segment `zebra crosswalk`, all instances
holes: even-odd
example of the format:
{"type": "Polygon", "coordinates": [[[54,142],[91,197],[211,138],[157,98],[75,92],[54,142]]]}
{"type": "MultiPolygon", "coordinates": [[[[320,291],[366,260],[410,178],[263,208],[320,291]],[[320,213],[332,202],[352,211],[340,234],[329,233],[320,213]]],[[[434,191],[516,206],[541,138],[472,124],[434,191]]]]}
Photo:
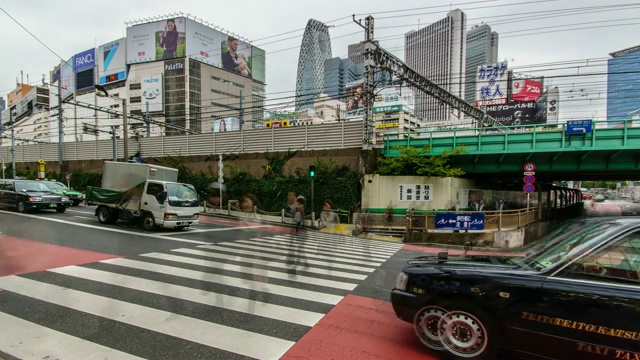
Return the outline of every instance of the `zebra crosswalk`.
{"type": "Polygon", "coordinates": [[[89,264],[70,266],[34,273],[0,278],[0,344],[0,351],[22,359],[279,359],[335,305],[353,290],[384,262],[401,248],[400,244],[311,232],[259,237],[144,254],[126,258],[116,258],[89,264]]]}

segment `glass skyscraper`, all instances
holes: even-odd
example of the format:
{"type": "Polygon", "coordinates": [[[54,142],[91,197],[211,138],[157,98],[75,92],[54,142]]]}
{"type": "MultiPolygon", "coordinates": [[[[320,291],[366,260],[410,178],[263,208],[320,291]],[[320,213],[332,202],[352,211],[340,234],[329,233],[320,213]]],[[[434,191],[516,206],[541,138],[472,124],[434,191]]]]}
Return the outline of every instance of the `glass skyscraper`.
{"type": "Polygon", "coordinates": [[[364,68],[364,64],[355,64],[350,59],[332,58],[326,60],[324,64],[324,93],[336,100],[346,102],[346,84],[363,78],[364,68]]]}
{"type": "Polygon", "coordinates": [[[314,98],[319,97],[324,90],[324,65],[326,60],[332,57],[331,41],[327,25],[314,19],[310,19],[305,29],[300,50],[296,82],[296,109],[301,110],[307,108],[313,108],[314,98]]]}
{"type": "Polygon", "coordinates": [[[623,120],[635,118],[640,118],[640,45],[630,48],[611,53],[612,58],[608,60],[607,81],[607,120],[623,120]]]}
{"type": "Polygon", "coordinates": [[[477,70],[479,66],[498,62],[498,34],[491,31],[491,27],[486,24],[473,26],[466,34],[466,47],[465,84],[464,99],[473,105],[477,99],[475,91],[476,87],[476,82],[477,70]]]}

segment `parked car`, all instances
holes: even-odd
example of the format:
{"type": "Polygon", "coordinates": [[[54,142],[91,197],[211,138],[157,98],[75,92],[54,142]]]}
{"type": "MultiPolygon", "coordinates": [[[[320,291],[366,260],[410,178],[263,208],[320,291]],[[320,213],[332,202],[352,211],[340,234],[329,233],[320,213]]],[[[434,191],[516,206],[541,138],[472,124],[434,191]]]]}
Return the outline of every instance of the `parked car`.
{"type": "Polygon", "coordinates": [[[640,215],[640,204],[632,203],[628,202],[630,203],[625,203],[620,205],[622,215],[629,216],[636,216],[640,215]]]}
{"type": "Polygon", "coordinates": [[[398,277],[391,295],[392,306],[399,319],[412,323],[421,342],[433,351],[466,359],[494,359],[500,351],[517,357],[555,359],[640,359],[640,230],[640,218],[614,218],[585,220],[580,230],[575,231],[555,242],[521,258],[511,258],[509,262],[494,263],[450,260],[445,251],[436,258],[417,258],[409,261],[398,277]]]}
{"type": "Polygon", "coordinates": [[[54,192],[59,195],[63,195],[69,197],[72,202],[74,206],[78,206],[84,199],[85,195],[82,193],[69,188],[61,182],[51,181],[45,181],[44,183],[54,192]]]}
{"type": "Polygon", "coordinates": [[[73,203],[68,196],[55,194],[44,182],[32,180],[0,180],[0,207],[17,210],[18,212],[23,213],[31,210],[46,209],[54,209],[59,213],[64,213],[68,207],[73,203]]]}

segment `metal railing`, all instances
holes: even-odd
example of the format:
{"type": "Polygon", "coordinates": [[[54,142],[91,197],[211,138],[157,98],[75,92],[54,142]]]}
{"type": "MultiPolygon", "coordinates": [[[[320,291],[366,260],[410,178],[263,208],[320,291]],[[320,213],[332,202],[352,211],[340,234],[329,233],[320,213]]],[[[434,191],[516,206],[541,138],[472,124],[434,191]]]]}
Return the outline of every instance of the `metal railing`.
{"type": "MultiPolygon", "coordinates": [[[[257,153],[293,150],[316,150],[354,148],[362,148],[362,120],[336,123],[293,127],[258,129],[246,129],[229,132],[150,137],[129,141],[128,151],[131,155],[139,150],[143,157],[160,157],[179,154],[183,156],[204,155],[227,153],[257,153]]],[[[63,143],[63,161],[113,159],[113,147],[111,139],[63,143]]],[[[16,162],[36,162],[40,159],[47,161],[58,161],[58,143],[21,145],[15,147],[16,162]]],[[[11,159],[11,146],[1,146],[0,151],[0,158],[11,159]]],[[[124,148],[122,142],[118,142],[118,158],[122,157],[124,148]]]]}
{"type": "Polygon", "coordinates": [[[484,232],[490,232],[504,230],[516,229],[540,220],[538,208],[497,211],[449,211],[451,212],[439,211],[417,210],[409,211],[404,215],[390,215],[384,214],[362,213],[357,214],[356,228],[359,233],[366,232],[384,231],[388,232],[421,231],[447,231],[436,229],[436,213],[441,214],[485,214],[485,219],[484,232]]]}

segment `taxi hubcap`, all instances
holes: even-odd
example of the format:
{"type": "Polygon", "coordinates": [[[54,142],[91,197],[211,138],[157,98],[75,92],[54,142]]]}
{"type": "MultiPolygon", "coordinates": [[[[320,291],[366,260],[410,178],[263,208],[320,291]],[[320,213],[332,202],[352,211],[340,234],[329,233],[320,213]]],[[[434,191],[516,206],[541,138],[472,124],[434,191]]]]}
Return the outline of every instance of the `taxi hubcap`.
{"type": "Polygon", "coordinates": [[[438,325],[441,318],[447,311],[441,307],[431,306],[423,309],[419,312],[414,325],[416,333],[423,344],[432,349],[441,350],[444,348],[440,340],[438,325]]]}
{"type": "Polygon", "coordinates": [[[471,314],[461,311],[453,311],[443,315],[439,323],[440,336],[443,346],[453,354],[460,357],[473,357],[483,353],[487,347],[488,339],[485,328],[479,320],[471,314]]]}

